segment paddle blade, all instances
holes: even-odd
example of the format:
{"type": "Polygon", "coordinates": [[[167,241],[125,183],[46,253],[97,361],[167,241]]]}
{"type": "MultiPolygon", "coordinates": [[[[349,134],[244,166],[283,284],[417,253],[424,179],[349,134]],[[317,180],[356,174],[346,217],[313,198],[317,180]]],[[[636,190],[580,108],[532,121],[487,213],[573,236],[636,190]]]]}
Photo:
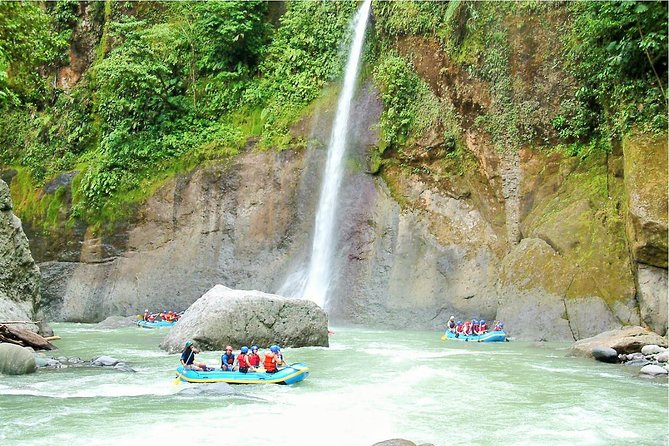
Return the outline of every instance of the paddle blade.
{"type": "Polygon", "coordinates": [[[441,338],[441,340],[446,340],[447,338],[447,336],[446,335],[442,335],[441,338]]]}
{"type": "Polygon", "coordinates": [[[178,374],[173,384],[176,385],[178,385],[180,382],[180,378],[178,374]]]}

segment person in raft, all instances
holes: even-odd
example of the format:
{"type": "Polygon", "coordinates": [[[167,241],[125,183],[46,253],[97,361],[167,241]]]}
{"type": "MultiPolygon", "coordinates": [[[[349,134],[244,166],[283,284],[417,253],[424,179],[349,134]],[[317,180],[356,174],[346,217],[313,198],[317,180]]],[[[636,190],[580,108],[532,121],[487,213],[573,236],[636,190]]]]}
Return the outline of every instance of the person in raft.
{"type": "Polygon", "coordinates": [[[251,347],[251,351],[248,356],[248,360],[250,367],[255,370],[259,368],[260,366],[260,356],[258,353],[259,348],[256,344],[251,347]]]}
{"type": "Polygon", "coordinates": [[[236,360],[236,365],[239,372],[243,373],[247,373],[249,370],[254,371],[253,367],[250,366],[249,357],[249,348],[246,346],[242,346],[236,360]]]}
{"type": "Polygon", "coordinates": [[[228,345],[226,346],[224,354],[221,357],[221,370],[226,371],[235,371],[236,369],[234,365],[235,363],[235,356],[232,347],[228,345]]]}
{"type": "Polygon", "coordinates": [[[275,373],[279,371],[278,366],[285,365],[280,349],[278,345],[272,345],[269,352],[265,354],[264,361],[264,366],[266,373],[275,373]]]}
{"type": "Polygon", "coordinates": [[[451,316],[447,324],[447,330],[450,332],[455,333],[456,329],[456,325],[455,318],[454,316],[451,316]]]}
{"type": "Polygon", "coordinates": [[[200,353],[200,351],[195,347],[191,341],[187,341],[181,355],[180,361],[183,366],[186,369],[198,371],[207,371],[208,367],[203,363],[195,363],[195,354],[200,353]]]}

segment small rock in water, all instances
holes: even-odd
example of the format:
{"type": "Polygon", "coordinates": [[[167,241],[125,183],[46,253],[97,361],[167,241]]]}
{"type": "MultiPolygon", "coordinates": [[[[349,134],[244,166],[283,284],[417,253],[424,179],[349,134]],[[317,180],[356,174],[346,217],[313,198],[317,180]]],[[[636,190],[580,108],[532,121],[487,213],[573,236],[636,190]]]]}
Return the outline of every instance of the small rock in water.
{"type": "Polygon", "coordinates": [[[114,367],[114,369],[125,372],[132,372],[132,373],[136,372],[136,371],[126,364],[122,362],[118,362],[114,367]]]}
{"type": "Polygon", "coordinates": [[[100,356],[100,357],[92,359],[91,361],[91,365],[96,366],[114,366],[120,362],[120,361],[114,358],[107,356],[100,356]]]}
{"type": "Polygon", "coordinates": [[[646,345],[641,348],[641,353],[646,356],[661,353],[668,350],[664,348],[657,345],[646,345]]]}
{"type": "Polygon", "coordinates": [[[186,387],[178,393],[182,394],[193,395],[210,394],[229,395],[233,395],[237,393],[237,392],[230,384],[226,383],[210,383],[212,384],[191,386],[186,387]]]}
{"type": "Polygon", "coordinates": [[[665,363],[669,362],[669,351],[665,351],[657,355],[656,359],[658,362],[665,363]]]}
{"type": "Polygon", "coordinates": [[[36,366],[39,368],[60,368],[64,367],[62,363],[56,359],[50,357],[36,356],[35,358],[36,366]]]}
{"type": "Polygon", "coordinates": [[[636,359],[624,363],[625,366],[642,367],[652,363],[651,362],[645,359],[636,359]]]}
{"type": "Polygon", "coordinates": [[[666,368],[656,365],[655,365],[650,364],[645,366],[640,370],[640,374],[654,377],[655,376],[667,375],[669,373],[666,368]]]}
{"type": "Polygon", "coordinates": [[[371,446],[415,446],[417,445],[413,442],[408,440],[402,439],[389,439],[391,440],[387,440],[380,442],[376,443],[371,446]]]}

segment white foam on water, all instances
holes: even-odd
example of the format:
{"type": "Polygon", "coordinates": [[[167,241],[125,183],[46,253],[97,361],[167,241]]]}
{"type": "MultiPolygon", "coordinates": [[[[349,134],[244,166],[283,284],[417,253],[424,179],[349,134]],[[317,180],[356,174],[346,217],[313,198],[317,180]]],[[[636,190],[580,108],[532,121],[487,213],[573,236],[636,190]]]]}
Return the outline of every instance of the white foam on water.
{"type": "Polygon", "coordinates": [[[564,367],[552,367],[533,364],[530,364],[529,367],[535,369],[550,372],[556,373],[571,374],[583,374],[583,371],[578,369],[564,367]]]}

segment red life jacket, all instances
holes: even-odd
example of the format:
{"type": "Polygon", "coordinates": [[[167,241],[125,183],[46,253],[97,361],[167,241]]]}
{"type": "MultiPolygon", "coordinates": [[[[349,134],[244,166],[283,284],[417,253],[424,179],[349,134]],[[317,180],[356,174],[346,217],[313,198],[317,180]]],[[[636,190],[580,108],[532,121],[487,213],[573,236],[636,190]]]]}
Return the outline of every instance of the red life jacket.
{"type": "Polygon", "coordinates": [[[268,353],[265,355],[264,362],[264,367],[266,371],[271,372],[276,371],[277,369],[276,363],[274,362],[275,354],[273,353],[268,353]]]}
{"type": "Polygon", "coordinates": [[[480,324],[479,331],[482,332],[486,332],[488,329],[487,324],[482,324],[481,326],[480,324]]]}
{"type": "Polygon", "coordinates": [[[247,359],[247,355],[242,353],[241,352],[238,356],[238,364],[240,368],[245,367],[243,368],[247,368],[249,367],[249,363],[247,359]]]}
{"type": "Polygon", "coordinates": [[[472,328],[474,332],[478,332],[480,329],[480,324],[476,323],[478,324],[473,324],[473,327],[472,328]]]}
{"type": "Polygon", "coordinates": [[[257,354],[252,353],[248,355],[248,361],[250,365],[250,366],[257,367],[259,366],[260,362],[260,356],[257,354]]]}
{"type": "Polygon", "coordinates": [[[457,327],[456,325],[456,333],[462,333],[463,329],[463,326],[462,325],[458,325],[457,327]]]}

